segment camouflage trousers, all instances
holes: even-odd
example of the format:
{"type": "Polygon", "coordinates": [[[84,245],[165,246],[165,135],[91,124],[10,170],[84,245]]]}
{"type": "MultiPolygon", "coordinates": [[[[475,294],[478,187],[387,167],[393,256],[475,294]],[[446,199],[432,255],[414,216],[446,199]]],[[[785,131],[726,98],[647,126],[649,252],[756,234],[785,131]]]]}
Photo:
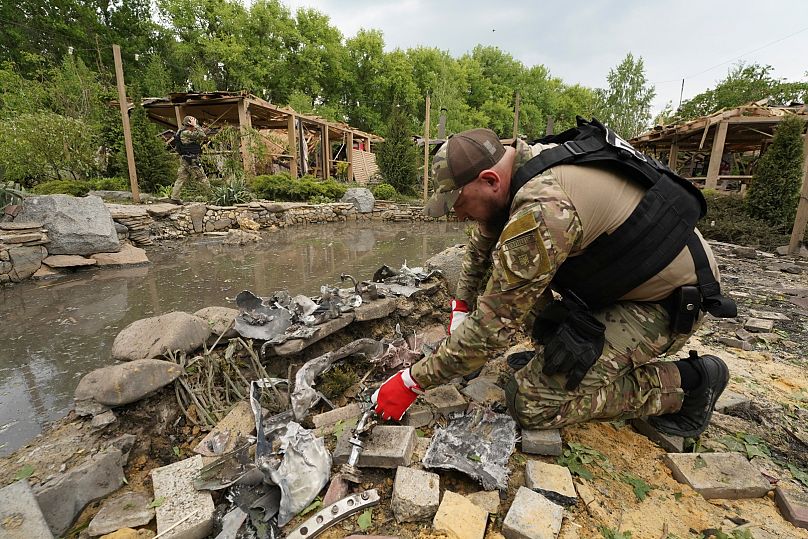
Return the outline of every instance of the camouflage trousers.
{"type": "Polygon", "coordinates": [[[211,187],[207,177],[201,165],[198,160],[188,160],[181,157],[178,171],[178,175],[172,189],[172,198],[176,199],[180,199],[180,193],[185,182],[189,179],[200,182],[208,188],[211,187]]]}
{"type": "MultiPolygon", "coordinates": [[[[542,373],[544,362],[542,347],[537,347],[536,356],[512,377],[506,388],[507,403],[511,413],[524,428],[548,429],[593,420],[616,420],[658,415],[675,412],[681,407],[683,396],[678,370],[672,362],[655,360],[660,356],[674,353],[681,349],[691,334],[675,334],[669,330],[669,315],[662,306],[653,303],[622,302],[593,314],[606,326],[605,334],[606,342],[601,356],[574,390],[565,390],[566,374],[548,376],[542,373]]],[[[693,331],[701,324],[698,320],[693,331]]]]}

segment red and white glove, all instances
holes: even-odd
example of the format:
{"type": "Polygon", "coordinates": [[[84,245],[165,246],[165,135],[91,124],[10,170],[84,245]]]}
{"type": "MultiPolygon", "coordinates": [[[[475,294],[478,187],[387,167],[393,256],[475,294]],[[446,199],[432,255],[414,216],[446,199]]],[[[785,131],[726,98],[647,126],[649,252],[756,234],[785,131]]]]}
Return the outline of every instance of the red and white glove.
{"type": "Polygon", "coordinates": [[[417,397],[423,390],[412,377],[408,368],[393,375],[380,386],[372,396],[371,399],[375,407],[375,412],[384,420],[391,419],[400,420],[406,411],[413,403],[417,397]]]}
{"type": "Polygon", "coordinates": [[[452,311],[448,329],[449,336],[468,316],[469,310],[468,304],[465,301],[452,299],[451,306],[452,311]]]}

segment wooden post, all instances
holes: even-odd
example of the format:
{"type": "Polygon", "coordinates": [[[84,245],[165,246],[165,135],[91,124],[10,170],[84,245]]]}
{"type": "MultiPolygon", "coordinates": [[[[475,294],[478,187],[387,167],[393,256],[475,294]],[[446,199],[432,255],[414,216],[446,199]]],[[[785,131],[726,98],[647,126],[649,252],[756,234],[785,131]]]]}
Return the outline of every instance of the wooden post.
{"type": "Polygon", "coordinates": [[[799,247],[807,225],[808,225],[808,132],[804,136],[803,152],[804,156],[803,167],[803,175],[802,184],[797,212],[794,225],[792,230],[788,250],[788,254],[795,255],[799,252],[799,247]]]}
{"type": "Polygon", "coordinates": [[[427,201],[429,196],[428,192],[429,174],[429,150],[430,128],[430,96],[427,92],[425,104],[425,112],[424,135],[423,139],[424,145],[423,183],[423,197],[425,202],[427,201]]]}
{"type": "Polygon", "coordinates": [[[114,44],[113,49],[117,86],[124,136],[126,156],[133,202],[137,204],[140,204],[139,190],[137,179],[131,134],[128,110],[128,105],[125,88],[120,49],[120,45],[114,44]]]}
{"type": "Polygon", "coordinates": [[[366,140],[366,146],[365,151],[370,153],[371,151],[371,141],[370,137],[367,137],[366,140]]]}
{"type": "Polygon", "coordinates": [[[673,142],[671,146],[669,151],[668,162],[668,167],[675,172],[676,172],[677,161],[678,157],[678,142],[673,142]]]}
{"type": "Polygon", "coordinates": [[[297,155],[298,151],[297,149],[296,134],[295,115],[289,114],[288,121],[287,130],[289,150],[291,155],[290,166],[290,175],[292,179],[296,179],[298,177],[297,164],[297,155]]]}
{"type": "Polygon", "coordinates": [[[245,174],[251,175],[255,175],[255,165],[250,152],[248,137],[251,129],[251,116],[248,108],[248,104],[245,98],[241,98],[238,103],[238,111],[240,135],[240,150],[245,174]]]}
{"type": "Polygon", "coordinates": [[[181,129],[182,125],[182,121],[184,116],[184,108],[180,105],[175,105],[174,108],[175,116],[178,130],[181,129]]]}
{"type": "Polygon", "coordinates": [[[546,135],[549,136],[554,134],[554,118],[548,114],[547,118],[546,127],[546,135]]]}
{"type": "Polygon", "coordinates": [[[520,110],[520,93],[517,91],[515,94],[514,117],[513,126],[513,138],[516,139],[518,138],[519,114],[520,110]]]}
{"type": "Polygon", "coordinates": [[[705,189],[716,189],[727,132],[728,122],[725,120],[718,124],[715,136],[713,141],[705,184],[705,189]]]}
{"type": "Polygon", "coordinates": [[[330,168],[332,160],[331,148],[329,134],[329,127],[326,123],[322,128],[322,147],[323,151],[324,171],[324,179],[328,180],[330,177],[330,168]]]}
{"type": "Polygon", "coordinates": [[[353,135],[354,135],[352,131],[348,131],[347,136],[347,143],[346,152],[348,164],[347,173],[347,180],[349,183],[353,181],[353,135]]]}

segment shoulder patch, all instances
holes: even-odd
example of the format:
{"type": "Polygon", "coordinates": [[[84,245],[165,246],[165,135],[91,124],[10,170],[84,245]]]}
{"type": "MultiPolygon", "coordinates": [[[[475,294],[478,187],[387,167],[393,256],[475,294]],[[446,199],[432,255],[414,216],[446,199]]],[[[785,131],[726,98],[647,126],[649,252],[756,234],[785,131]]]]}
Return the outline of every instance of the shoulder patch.
{"type": "Polygon", "coordinates": [[[505,279],[503,285],[504,289],[513,288],[549,270],[550,266],[549,258],[540,233],[534,214],[530,212],[509,223],[502,232],[499,253],[500,262],[505,279]]]}

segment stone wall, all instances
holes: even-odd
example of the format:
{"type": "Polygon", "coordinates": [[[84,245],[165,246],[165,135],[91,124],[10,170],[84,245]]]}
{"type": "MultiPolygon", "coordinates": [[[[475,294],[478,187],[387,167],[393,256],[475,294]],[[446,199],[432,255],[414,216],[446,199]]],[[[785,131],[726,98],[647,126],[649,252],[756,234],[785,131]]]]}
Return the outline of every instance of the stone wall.
{"type": "Polygon", "coordinates": [[[40,269],[43,260],[49,255],[45,246],[49,241],[46,230],[42,229],[41,223],[29,222],[25,223],[21,222],[15,223],[6,222],[0,224],[0,283],[19,282],[32,276],[40,269]]]}
{"type": "Polygon", "coordinates": [[[364,213],[358,212],[352,203],[309,204],[305,203],[277,202],[260,201],[228,206],[219,206],[194,203],[174,207],[167,211],[166,204],[145,206],[154,221],[151,225],[151,236],[155,239],[168,239],[208,232],[220,232],[235,228],[255,230],[260,229],[275,229],[298,225],[361,221],[435,221],[435,219],[424,216],[420,206],[401,205],[377,201],[372,212],[364,213]]]}

